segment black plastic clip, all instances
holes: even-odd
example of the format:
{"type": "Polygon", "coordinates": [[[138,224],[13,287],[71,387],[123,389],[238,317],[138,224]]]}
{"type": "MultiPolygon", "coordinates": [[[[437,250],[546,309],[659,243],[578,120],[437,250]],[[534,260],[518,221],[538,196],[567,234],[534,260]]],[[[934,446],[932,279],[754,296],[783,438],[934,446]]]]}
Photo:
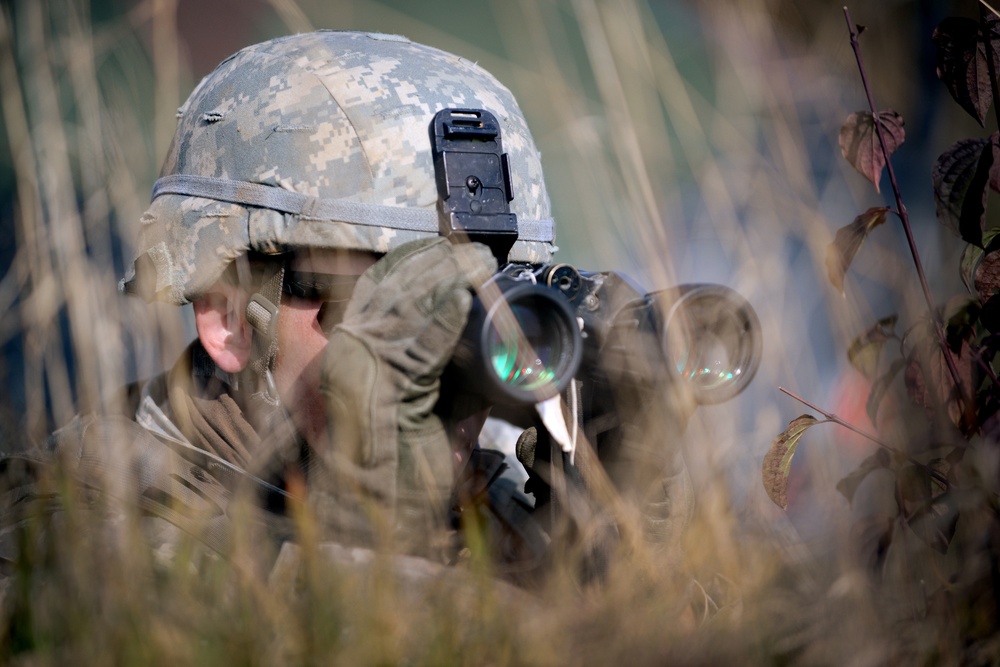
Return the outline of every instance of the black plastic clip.
{"type": "Polygon", "coordinates": [[[453,241],[474,241],[487,245],[500,263],[505,263],[509,252],[518,236],[517,215],[510,213],[509,202],[514,198],[507,155],[503,150],[499,123],[493,114],[481,109],[445,109],[435,114],[430,128],[431,140],[439,199],[440,234],[453,241]]]}

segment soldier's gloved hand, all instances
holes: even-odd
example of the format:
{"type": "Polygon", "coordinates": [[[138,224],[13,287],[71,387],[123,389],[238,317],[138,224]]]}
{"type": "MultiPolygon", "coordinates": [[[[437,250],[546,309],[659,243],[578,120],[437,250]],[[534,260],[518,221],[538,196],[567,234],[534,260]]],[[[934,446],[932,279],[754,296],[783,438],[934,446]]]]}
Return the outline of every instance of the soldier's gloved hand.
{"type": "Polygon", "coordinates": [[[471,288],[478,287],[496,271],[497,263],[485,246],[470,243],[454,245],[440,237],[407,243],[388,253],[360,278],[342,321],[333,331],[323,359],[321,389],[326,399],[331,440],[329,449],[320,455],[329,472],[328,487],[315,489],[314,501],[321,522],[333,530],[338,539],[367,542],[392,535],[400,548],[413,554],[427,551],[426,540],[443,519],[454,478],[453,453],[443,424],[433,410],[439,395],[441,373],[451,357],[467,320],[472,300],[471,288]]]}

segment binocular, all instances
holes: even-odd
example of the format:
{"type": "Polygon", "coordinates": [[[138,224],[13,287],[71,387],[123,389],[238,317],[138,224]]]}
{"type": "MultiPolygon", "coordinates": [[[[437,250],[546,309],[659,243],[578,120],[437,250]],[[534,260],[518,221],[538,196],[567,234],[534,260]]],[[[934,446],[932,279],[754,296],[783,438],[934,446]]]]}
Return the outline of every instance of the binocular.
{"type": "Polygon", "coordinates": [[[494,404],[519,406],[535,404],[561,393],[575,379],[614,379],[642,386],[680,379],[700,404],[721,402],[739,393],[751,380],[759,364],[762,344],[759,320],[750,304],[732,289],[712,284],[690,284],[648,294],[619,272],[583,272],[567,264],[537,265],[506,262],[509,251],[519,234],[518,220],[508,207],[513,195],[509,162],[502,148],[500,125],[491,113],[482,109],[445,109],[436,114],[429,128],[438,192],[440,234],[456,243],[473,241],[487,245],[503,268],[477,293],[469,321],[450,365],[458,371],[462,391],[483,396],[494,404]]]}
{"type": "Polygon", "coordinates": [[[650,293],[643,292],[628,277],[616,272],[582,272],[567,264],[544,266],[508,264],[480,290],[452,361],[463,379],[463,388],[500,405],[531,405],[563,392],[572,380],[618,373],[635,383],[681,382],[699,404],[719,403],[733,397],[748,385],[760,364],[762,341],[760,323],[751,305],[734,290],[716,284],[689,284],[650,293]]]}

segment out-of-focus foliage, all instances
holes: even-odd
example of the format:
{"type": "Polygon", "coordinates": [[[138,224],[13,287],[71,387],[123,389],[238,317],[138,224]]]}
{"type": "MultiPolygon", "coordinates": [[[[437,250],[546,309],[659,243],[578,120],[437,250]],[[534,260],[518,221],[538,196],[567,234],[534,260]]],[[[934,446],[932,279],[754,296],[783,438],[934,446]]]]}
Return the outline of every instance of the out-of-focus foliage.
{"type": "MultiPolygon", "coordinates": [[[[996,335],[996,227],[986,216],[986,202],[997,181],[994,161],[997,133],[985,138],[963,139],[951,145],[932,165],[933,192],[940,222],[970,245],[959,261],[963,279],[972,295],[955,296],[942,306],[933,300],[890,158],[900,143],[891,131],[874,134],[865,127],[863,142],[872,139],[883,160],[876,165],[844,147],[843,156],[877,186],[882,167],[889,167],[896,208],[871,208],[839,232],[831,250],[830,283],[842,291],[844,274],[866,236],[890,213],[902,223],[914,264],[914,283],[921,287],[926,309],[901,337],[895,333],[896,315],[882,319],[851,343],[847,358],[871,383],[866,411],[874,425],[882,403],[896,387],[894,406],[904,422],[867,435],[880,449],[838,484],[838,490],[861,511],[853,532],[888,622],[911,637],[924,629],[937,635],[937,643],[898,647],[898,656],[906,662],[984,663],[997,661],[1000,605],[996,584],[1000,551],[1000,490],[998,486],[1000,385],[994,365],[1000,345],[996,335]],[[881,352],[890,340],[899,343],[886,363],[881,352]],[[930,578],[920,575],[923,563],[929,567],[930,578]],[[881,492],[884,502],[871,502],[881,492]],[[903,385],[895,383],[902,369],[903,385]]],[[[932,37],[938,53],[937,73],[959,104],[982,125],[1000,86],[1000,53],[997,49],[997,16],[984,3],[978,21],[956,17],[944,18],[932,37]]],[[[871,111],[851,115],[840,134],[843,148],[845,132],[857,134],[858,118],[868,112],[869,126],[876,113],[857,35],[845,8],[851,39],[871,111]]],[[[815,418],[804,414],[773,442],[770,456],[780,455],[785,438],[800,446],[801,429],[815,418]]],[[[784,486],[778,486],[765,458],[763,483],[775,503],[784,508],[784,486]]],[[[828,421],[852,427],[835,414],[823,413],[828,421]]]]}
{"type": "Polygon", "coordinates": [[[762,469],[763,483],[768,495],[774,503],[783,509],[787,508],[787,493],[788,481],[792,460],[801,438],[808,428],[822,422],[809,415],[803,415],[791,421],[786,429],[775,438],[763,460],[762,469]]]}
{"type": "Polygon", "coordinates": [[[879,112],[878,121],[881,128],[876,128],[874,117],[871,112],[855,112],[848,117],[841,129],[839,138],[842,153],[849,163],[872,182],[877,192],[881,190],[879,185],[886,162],[885,154],[891,156],[903,142],[905,137],[904,124],[901,116],[892,110],[879,112]]]}
{"type": "Polygon", "coordinates": [[[953,97],[980,125],[985,127],[986,117],[993,100],[993,82],[996,77],[996,61],[1000,53],[1000,35],[997,31],[1000,26],[1000,18],[990,13],[980,21],[964,17],[949,17],[943,20],[934,31],[932,38],[937,48],[937,72],[953,97]]]}
{"type": "Polygon", "coordinates": [[[831,284],[843,294],[844,288],[844,277],[846,272],[868,235],[875,228],[885,222],[886,216],[889,211],[886,207],[874,207],[856,217],[853,222],[838,230],[834,241],[829,248],[826,262],[828,275],[831,284]]]}

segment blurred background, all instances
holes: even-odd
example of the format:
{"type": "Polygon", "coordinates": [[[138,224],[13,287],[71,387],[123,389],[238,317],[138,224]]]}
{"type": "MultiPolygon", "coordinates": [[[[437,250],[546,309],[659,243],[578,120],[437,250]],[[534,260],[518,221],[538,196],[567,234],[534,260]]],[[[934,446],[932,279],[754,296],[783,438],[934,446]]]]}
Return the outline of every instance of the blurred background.
{"type": "MultiPolygon", "coordinates": [[[[0,448],[9,451],[44,439],[53,427],[108,399],[122,384],[166,368],[194,334],[189,312],[146,305],[117,295],[116,286],[175,125],[175,111],[202,76],[240,47],[281,35],[324,28],[398,33],[476,61],[506,83],[520,102],[540,148],[557,224],[558,259],[581,268],[624,271],[652,291],[682,282],[719,282],[740,291],[755,306],[765,330],[764,362],[751,388],[729,403],[702,409],[684,437],[701,505],[724,513],[734,534],[762,530],[790,549],[822,549],[846,515],[847,503],[833,488],[837,480],[871,450],[864,440],[831,426],[811,430],[793,468],[788,513],[773,507],[760,486],[760,462],[774,436],[806,409],[777,390],[780,385],[864,428],[867,385],[850,368],[845,353],[850,341],[877,319],[900,309],[904,323],[922,310],[916,276],[895,217],[875,232],[848,273],[844,296],[826,281],[825,252],[837,229],[871,206],[893,205],[887,177],[879,194],[841,158],[837,134],[848,113],[867,108],[841,6],[819,0],[483,0],[463,3],[439,0],[6,0],[0,4],[0,388],[0,448]]],[[[985,134],[951,100],[936,76],[930,34],[944,16],[978,14],[972,1],[888,0],[850,6],[853,22],[866,26],[861,45],[877,105],[897,110],[906,121],[906,141],[893,160],[932,287],[940,300],[959,292],[959,243],[935,220],[929,172],[936,156],[957,139],[985,134]]]]}

